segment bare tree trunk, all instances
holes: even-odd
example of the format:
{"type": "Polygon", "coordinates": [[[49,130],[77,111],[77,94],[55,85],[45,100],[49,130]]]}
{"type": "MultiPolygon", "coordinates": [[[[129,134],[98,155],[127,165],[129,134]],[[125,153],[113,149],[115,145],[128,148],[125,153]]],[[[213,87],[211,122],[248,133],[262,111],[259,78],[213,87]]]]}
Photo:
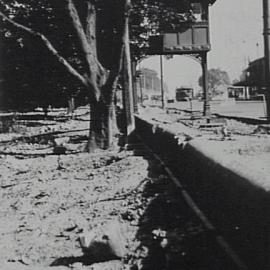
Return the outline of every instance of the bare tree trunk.
{"type": "Polygon", "coordinates": [[[122,65],[124,44],[128,42],[128,23],[130,8],[130,0],[124,0],[118,1],[120,21],[119,19],[114,27],[116,30],[114,46],[114,55],[109,72],[105,69],[99,61],[97,52],[96,31],[96,25],[97,17],[96,8],[97,0],[89,0],[85,1],[87,14],[82,23],[80,15],[78,11],[78,2],[71,0],[65,0],[66,6],[78,39],[78,44],[80,45],[83,57],[83,61],[86,67],[85,73],[81,73],[72,66],[58,51],[44,35],[30,28],[20,24],[9,18],[5,14],[0,11],[0,17],[4,19],[12,27],[25,32],[42,42],[42,43],[55,58],[60,63],[65,67],[68,73],[78,80],[87,90],[88,88],[91,107],[90,120],[90,126],[88,146],[88,151],[92,151],[97,148],[108,149],[112,144],[116,124],[114,103],[113,102],[119,75],[122,65]]]}
{"type": "MultiPolygon", "coordinates": [[[[113,136],[116,132],[116,116],[115,111],[114,100],[119,74],[123,63],[123,59],[125,44],[129,44],[128,26],[130,7],[130,0],[122,0],[122,22],[117,26],[118,28],[117,44],[115,47],[115,54],[114,52],[115,60],[104,85],[100,87],[101,94],[101,98],[94,102],[91,103],[90,126],[89,138],[87,150],[91,152],[98,148],[104,149],[111,148],[113,141],[113,136]]],[[[130,93],[131,89],[131,78],[130,63],[127,62],[126,66],[127,68],[127,84],[128,84],[127,88],[130,93]]],[[[130,111],[128,122],[130,132],[131,128],[130,127],[132,123],[133,111],[130,111]]],[[[128,101],[133,108],[133,105],[131,96],[129,94],[128,101]]],[[[129,46],[126,46],[128,55],[127,60],[131,59],[130,58],[129,46]]]]}
{"type": "Polygon", "coordinates": [[[113,143],[113,137],[115,130],[115,122],[116,122],[113,102],[110,104],[105,104],[102,100],[90,105],[90,120],[89,139],[86,150],[89,152],[93,152],[97,149],[107,149],[111,147],[113,143]]]}
{"type": "Polygon", "coordinates": [[[75,104],[74,97],[70,97],[68,100],[68,108],[67,112],[68,114],[72,114],[73,115],[75,108],[75,104]]]}

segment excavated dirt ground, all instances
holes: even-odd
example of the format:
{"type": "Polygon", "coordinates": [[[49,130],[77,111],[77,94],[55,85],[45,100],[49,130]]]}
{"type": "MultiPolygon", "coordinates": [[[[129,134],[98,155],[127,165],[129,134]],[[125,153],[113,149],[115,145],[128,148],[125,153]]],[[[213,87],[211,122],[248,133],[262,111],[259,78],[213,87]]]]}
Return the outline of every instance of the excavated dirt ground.
{"type": "MultiPolygon", "coordinates": [[[[163,170],[151,157],[132,151],[120,151],[117,147],[110,151],[101,151],[91,154],[82,151],[86,142],[89,115],[84,110],[73,120],[37,120],[40,116],[34,116],[35,120],[27,120],[18,122],[9,133],[0,135],[0,269],[6,270],[85,269],[195,269],[229,269],[223,260],[218,258],[217,249],[209,239],[201,224],[186,205],[173,185],[164,174],[163,170]],[[99,259],[85,252],[79,244],[78,238],[96,233],[102,228],[108,228],[109,232],[102,232],[111,236],[109,224],[116,224],[121,235],[117,244],[121,247],[126,246],[125,252],[121,259],[108,260],[105,250],[101,250],[99,259]],[[53,154],[52,142],[54,138],[63,138],[68,153],[59,156],[53,154]]],[[[94,254],[99,248],[94,247],[94,254]]]]}
{"type": "MultiPolygon", "coordinates": [[[[159,165],[150,157],[135,151],[120,151],[118,147],[109,151],[99,151],[93,154],[84,153],[83,150],[86,142],[89,116],[86,109],[81,109],[73,120],[62,119],[60,113],[55,113],[56,119],[40,120],[38,115],[28,115],[27,120],[17,122],[9,133],[0,134],[0,270],[79,269],[151,269],[155,270],[168,269],[231,269],[217,253],[217,249],[209,239],[202,225],[188,208],[173,185],[168,179],[159,165]],[[96,259],[84,253],[78,241],[79,237],[96,231],[101,227],[105,227],[112,222],[118,226],[122,236],[123,245],[127,248],[123,258],[108,261],[104,250],[104,258],[96,259]],[[63,155],[54,155],[52,141],[56,138],[64,139],[67,153],[63,155]]],[[[210,143],[214,142],[218,145],[227,145],[221,149],[230,156],[253,157],[258,158],[262,153],[269,162],[268,134],[254,133],[257,127],[230,121],[226,124],[232,132],[232,140],[223,140],[219,131],[194,129],[194,136],[206,138],[210,143]],[[251,140],[255,140],[251,147],[251,140]]],[[[148,117],[177,131],[178,116],[161,115],[153,110],[147,112],[148,117]]],[[[190,127],[190,121],[186,120],[185,124],[190,127]]],[[[181,138],[182,130],[179,134],[181,138]]]]}

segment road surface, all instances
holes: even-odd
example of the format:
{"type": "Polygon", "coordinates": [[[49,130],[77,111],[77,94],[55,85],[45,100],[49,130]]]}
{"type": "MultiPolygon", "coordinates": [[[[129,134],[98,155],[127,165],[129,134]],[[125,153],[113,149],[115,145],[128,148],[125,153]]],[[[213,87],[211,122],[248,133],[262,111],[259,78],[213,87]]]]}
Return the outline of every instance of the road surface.
{"type": "MultiPolygon", "coordinates": [[[[264,119],[266,116],[266,109],[264,101],[211,101],[210,104],[212,113],[216,113],[224,115],[233,116],[264,119]]],[[[192,100],[191,102],[187,101],[171,103],[172,104],[167,104],[167,107],[188,110],[192,109],[194,111],[203,110],[203,101],[192,100]]]]}

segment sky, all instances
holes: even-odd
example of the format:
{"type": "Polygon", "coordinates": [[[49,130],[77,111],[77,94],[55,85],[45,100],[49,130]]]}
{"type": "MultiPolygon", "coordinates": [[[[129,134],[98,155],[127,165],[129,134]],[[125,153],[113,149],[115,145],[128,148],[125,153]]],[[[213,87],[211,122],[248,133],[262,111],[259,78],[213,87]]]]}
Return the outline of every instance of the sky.
{"type": "MultiPolygon", "coordinates": [[[[231,80],[238,79],[243,69],[247,66],[248,62],[263,56],[263,35],[262,0],[217,0],[215,4],[209,8],[210,14],[210,40],[212,49],[208,54],[208,68],[219,68],[228,72],[231,80]]],[[[198,90],[198,79],[201,74],[201,68],[200,64],[189,57],[185,56],[174,56],[172,60],[163,59],[164,79],[169,86],[169,90],[173,92],[176,87],[185,86],[190,86],[198,90]]],[[[141,62],[140,67],[146,67],[156,70],[160,75],[160,67],[159,56],[155,56],[147,59],[141,62]]]]}

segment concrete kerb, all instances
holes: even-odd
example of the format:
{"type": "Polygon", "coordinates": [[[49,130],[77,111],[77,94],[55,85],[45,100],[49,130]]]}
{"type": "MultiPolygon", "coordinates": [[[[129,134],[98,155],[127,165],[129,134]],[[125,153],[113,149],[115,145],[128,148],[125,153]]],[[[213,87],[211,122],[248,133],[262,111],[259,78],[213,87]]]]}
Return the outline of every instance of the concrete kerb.
{"type": "Polygon", "coordinates": [[[228,119],[240,121],[244,123],[256,125],[269,124],[269,121],[266,119],[254,118],[248,117],[232,116],[224,114],[213,113],[215,114],[212,114],[219,118],[226,118],[228,119]]]}
{"type": "Polygon", "coordinates": [[[270,193],[263,187],[253,182],[253,176],[246,172],[237,170],[226,166],[221,159],[216,157],[207,151],[207,149],[194,141],[186,142],[179,142],[176,134],[142,118],[136,117],[136,131],[159,153],[165,156],[169,154],[173,162],[179,176],[182,180],[186,188],[195,196],[195,200],[201,205],[211,220],[220,230],[223,235],[231,239],[233,245],[239,252],[240,257],[247,261],[251,269],[270,269],[268,260],[270,236],[270,193]]]}

